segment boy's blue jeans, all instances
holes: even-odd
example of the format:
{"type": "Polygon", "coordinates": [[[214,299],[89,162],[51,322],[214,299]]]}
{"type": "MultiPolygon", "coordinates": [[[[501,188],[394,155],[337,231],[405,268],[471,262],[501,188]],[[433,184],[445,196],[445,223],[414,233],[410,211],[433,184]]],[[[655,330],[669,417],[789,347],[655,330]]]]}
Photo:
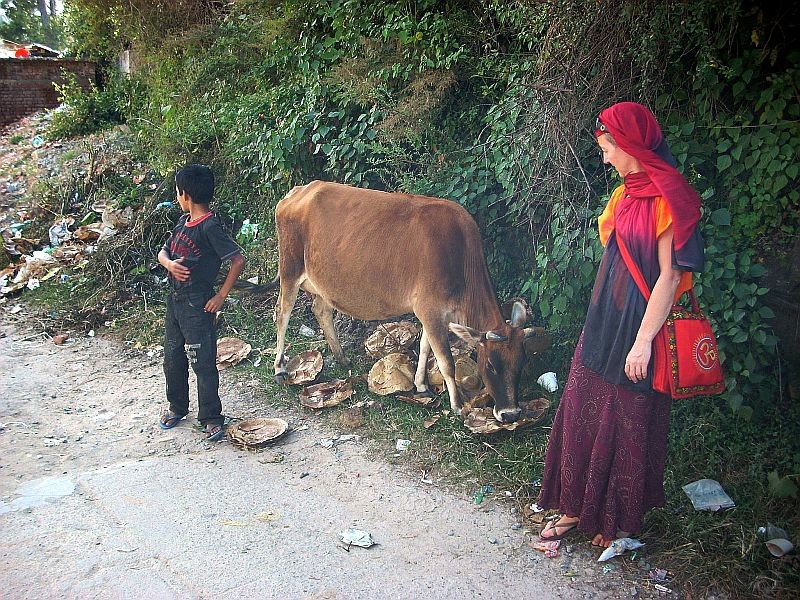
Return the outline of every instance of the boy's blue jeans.
{"type": "Polygon", "coordinates": [[[222,408],[219,396],[219,374],[216,366],[217,338],[214,314],[205,312],[203,308],[214,292],[193,291],[185,292],[172,292],[168,295],[165,324],[164,361],[163,365],[166,381],[166,394],[172,413],[185,416],[189,411],[189,396],[188,369],[190,364],[196,375],[198,391],[198,420],[202,423],[220,424],[224,421],[221,412],[222,408]]]}

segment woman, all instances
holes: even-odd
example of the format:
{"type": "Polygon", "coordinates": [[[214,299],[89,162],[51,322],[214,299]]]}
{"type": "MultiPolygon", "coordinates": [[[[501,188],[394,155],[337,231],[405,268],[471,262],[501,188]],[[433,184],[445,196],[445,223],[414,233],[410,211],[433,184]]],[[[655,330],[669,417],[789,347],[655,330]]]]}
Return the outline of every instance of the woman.
{"type": "Polygon", "coordinates": [[[703,245],[697,226],[700,215],[700,198],[674,166],[675,162],[654,116],[645,106],[625,101],[600,112],[595,132],[605,163],[613,166],[623,179],[599,219],[600,239],[605,248],[597,275],[584,327],[575,352],[566,387],[555,417],[547,451],[539,506],[563,513],[540,532],[543,540],[557,540],[576,529],[592,537],[593,545],[607,547],[616,538],[639,533],[645,511],[664,504],[663,478],[671,398],[652,391],[651,341],[662,326],[675,299],[692,287],[692,272],[703,269],[703,245]],[[646,302],[631,276],[618,244],[620,238],[653,292],[646,302]]]}

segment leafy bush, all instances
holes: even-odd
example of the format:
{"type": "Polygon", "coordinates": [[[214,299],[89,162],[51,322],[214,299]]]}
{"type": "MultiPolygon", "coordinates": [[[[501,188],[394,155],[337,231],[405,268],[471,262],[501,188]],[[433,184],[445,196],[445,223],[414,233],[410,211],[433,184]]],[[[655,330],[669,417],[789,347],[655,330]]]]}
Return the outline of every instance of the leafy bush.
{"type": "Polygon", "coordinates": [[[62,107],[55,111],[47,130],[47,136],[52,139],[65,139],[93,133],[125,122],[139,100],[138,96],[140,90],[136,81],[120,76],[112,78],[102,91],[93,83],[87,92],[79,85],[74,74],[64,72],[65,83],[56,86],[62,107]]]}

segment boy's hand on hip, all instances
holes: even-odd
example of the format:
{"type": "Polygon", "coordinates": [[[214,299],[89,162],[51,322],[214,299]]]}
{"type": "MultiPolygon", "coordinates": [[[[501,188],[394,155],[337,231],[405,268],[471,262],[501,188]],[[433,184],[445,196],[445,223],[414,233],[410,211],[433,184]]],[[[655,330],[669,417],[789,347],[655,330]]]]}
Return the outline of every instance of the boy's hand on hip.
{"type": "Polygon", "coordinates": [[[225,298],[219,294],[215,294],[212,298],[209,299],[204,308],[205,311],[211,313],[217,313],[224,303],[225,298]]]}
{"type": "Polygon", "coordinates": [[[191,277],[190,269],[182,264],[184,257],[179,258],[179,259],[171,261],[167,264],[167,269],[170,273],[177,281],[182,282],[188,281],[191,277]]]}

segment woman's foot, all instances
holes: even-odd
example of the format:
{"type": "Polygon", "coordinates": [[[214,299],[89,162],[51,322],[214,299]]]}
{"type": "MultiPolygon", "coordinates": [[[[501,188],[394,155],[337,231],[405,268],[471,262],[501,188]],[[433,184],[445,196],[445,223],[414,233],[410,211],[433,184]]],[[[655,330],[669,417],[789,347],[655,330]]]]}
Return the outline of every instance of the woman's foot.
{"type": "MultiPolygon", "coordinates": [[[[608,548],[614,540],[610,540],[605,538],[602,534],[598,533],[592,540],[592,545],[597,547],[608,548]]],[[[618,529],[616,539],[628,537],[631,535],[630,532],[623,531],[618,529]]]]}
{"type": "Polygon", "coordinates": [[[592,540],[592,545],[596,547],[607,548],[610,546],[613,541],[606,538],[601,534],[599,532],[592,540]]]}
{"type": "Polygon", "coordinates": [[[564,515],[556,521],[550,521],[544,529],[540,533],[540,538],[545,541],[553,541],[562,539],[570,532],[577,528],[580,518],[564,515]]]}

